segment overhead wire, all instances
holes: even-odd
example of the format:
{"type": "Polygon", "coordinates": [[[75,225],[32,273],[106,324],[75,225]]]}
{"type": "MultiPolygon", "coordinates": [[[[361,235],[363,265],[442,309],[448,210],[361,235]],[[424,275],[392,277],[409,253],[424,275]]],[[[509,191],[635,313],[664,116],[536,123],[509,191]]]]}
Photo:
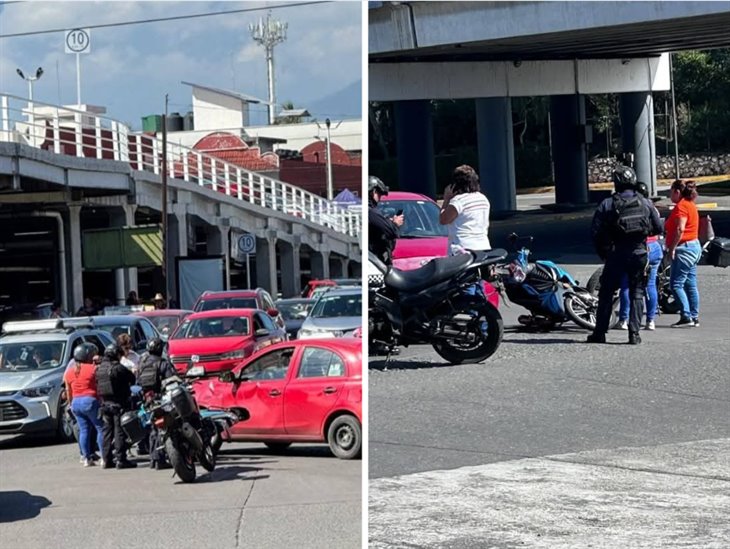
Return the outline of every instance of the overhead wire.
{"type": "MultiPolygon", "coordinates": [[[[79,25],[79,28],[90,29],[115,27],[180,20],[244,13],[313,5],[330,3],[334,0],[315,0],[313,1],[295,2],[283,4],[274,4],[267,6],[212,12],[144,19],[111,23],[79,25]]],[[[70,28],[56,28],[51,29],[32,31],[27,31],[5,34],[0,34],[0,38],[8,38],[28,36],[47,34],[67,31],[70,28]]],[[[12,2],[5,2],[6,5],[12,2]]]]}

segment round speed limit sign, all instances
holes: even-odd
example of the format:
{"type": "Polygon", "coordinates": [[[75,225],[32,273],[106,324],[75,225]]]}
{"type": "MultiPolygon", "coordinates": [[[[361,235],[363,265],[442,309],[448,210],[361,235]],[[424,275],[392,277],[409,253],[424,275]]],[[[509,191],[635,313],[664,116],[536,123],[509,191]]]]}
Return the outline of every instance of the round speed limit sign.
{"type": "Polygon", "coordinates": [[[66,32],[65,39],[65,53],[74,53],[78,54],[83,53],[90,53],[90,29],[74,29],[66,32]]]}

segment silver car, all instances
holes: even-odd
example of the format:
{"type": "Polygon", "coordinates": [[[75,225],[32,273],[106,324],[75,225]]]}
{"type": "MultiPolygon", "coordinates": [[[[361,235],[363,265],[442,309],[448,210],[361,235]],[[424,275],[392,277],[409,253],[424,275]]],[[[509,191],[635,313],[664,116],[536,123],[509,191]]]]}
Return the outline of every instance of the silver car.
{"type": "Polygon", "coordinates": [[[298,339],[342,337],[349,334],[362,325],[362,287],[354,288],[337,288],[331,289],[322,295],[312,309],[310,314],[303,323],[298,333],[298,339]]]}
{"type": "Polygon", "coordinates": [[[74,349],[79,343],[88,342],[95,344],[101,352],[113,340],[106,332],[91,328],[89,324],[78,319],[50,319],[42,320],[4,323],[0,340],[0,434],[28,433],[57,435],[62,441],[70,441],[74,439],[72,423],[67,420],[63,395],[63,376],[74,349]]]}

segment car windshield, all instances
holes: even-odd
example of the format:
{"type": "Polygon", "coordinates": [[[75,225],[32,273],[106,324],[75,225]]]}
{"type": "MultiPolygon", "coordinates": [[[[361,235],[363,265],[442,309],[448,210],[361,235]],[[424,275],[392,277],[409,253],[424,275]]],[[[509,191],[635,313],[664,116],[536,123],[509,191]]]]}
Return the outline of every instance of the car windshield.
{"type": "Polygon", "coordinates": [[[164,316],[160,315],[156,316],[147,317],[161,335],[166,337],[172,334],[180,322],[180,317],[176,315],[170,315],[164,316]]]}
{"type": "Polygon", "coordinates": [[[276,305],[277,309],[281,314],[285,320],[300,320],[306,317],[312,308],[315,302],[314,300],[301,300],[303,301],[277,302],[276,305]]]}
{"type": "Polygon", "coordinates": [[[214,337],[238,337],[250,335],[250,327],[249,318],[245,317],[231,316],[222,316],[220,317],[209,317],[190,320],[185,320],[173,337],[174,340],[183,339],[205,338],[214,337]]]}
{"type": "Polygon", "coordinates": [[[383,200],[377,205],[386,217],[391,217],[396,215],[399,210],[403,210],[404,222],[400,230],[400,238],[443,237],[447,236],[447,228],[439,223],[439,207],[433,202],[425,200],[383,200]]]}
{"type": "Polygon", "coordinates": [[[362,298],[361,294],[354,294],[329,295],[325,295],[320,298],[315,305],[310,316],[313,318],[353,317],[359,317],[362,313],[362,298]]]}
{"type": "Polygon", "coordinates": [[[200,302],[195,312],[203,311],[224,309],[237,308],[257,308],[256,298],[250,297],[252,298],[226,298],[206,299],[200,302]]]}
{"type": "Polygon", "coordinates": [[[42,370],[55,368],[59,366],[63,358],[66,342],[62,341],[35,341],[31,342],[0,343],[0,371],[37,370],[42,370]]]}

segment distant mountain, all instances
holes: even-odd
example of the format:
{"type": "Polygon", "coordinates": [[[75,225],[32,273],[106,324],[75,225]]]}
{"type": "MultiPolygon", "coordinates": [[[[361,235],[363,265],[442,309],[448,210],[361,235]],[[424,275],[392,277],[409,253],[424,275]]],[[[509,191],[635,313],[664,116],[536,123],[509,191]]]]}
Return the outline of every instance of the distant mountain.
{"type": "Polygon", "coordinates": [[[309,101],[301,106],[306,108],[315,119],[322,120],[328,117],[332,119],[355,119],[362,118],[361,108],[362,92],[362,84],[361,80],[357,80],[344,88],[329,95],[309,101]]]}

